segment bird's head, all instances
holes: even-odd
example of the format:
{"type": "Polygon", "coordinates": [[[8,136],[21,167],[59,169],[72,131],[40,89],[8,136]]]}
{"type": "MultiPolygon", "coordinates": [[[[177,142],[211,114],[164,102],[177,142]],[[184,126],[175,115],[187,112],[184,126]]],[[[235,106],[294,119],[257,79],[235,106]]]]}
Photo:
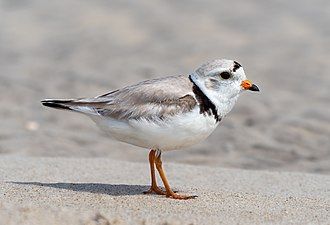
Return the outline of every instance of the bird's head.
{"type": "Polygon", "coordinates": [[[246,90],[255,91],[259,91],[258,87],[247,79],[244,71],[242,66],[238,62],[231,60],[222,59],[220,60],[214,60],[202,65],[191,74],[190,78],[194,84],[198,86],[205,95],[217,106],[221,105],[225,102],[231,101],[231,99],[236,100],[238,96],[242,91],[246,90]]]}

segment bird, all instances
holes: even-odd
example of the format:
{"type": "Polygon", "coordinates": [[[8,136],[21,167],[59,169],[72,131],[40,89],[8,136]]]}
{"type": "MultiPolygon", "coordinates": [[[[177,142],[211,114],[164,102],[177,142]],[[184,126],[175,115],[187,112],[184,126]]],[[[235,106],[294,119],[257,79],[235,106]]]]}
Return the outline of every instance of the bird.
{"type": "Polygon", "coordinates": [[[247,79],[243,67],[237,61],[225,59],[216,59],[205,63],[189,74],[163,77],[144,81],[91,98],[65,99],[47,99],[40,101],[44,106],[81,113],[89,117],[104,131],[116,140],[149,149],[149,160],[151,183],[150,189],[143,193],[148,194],[158,194],[174,199],[191,199],[198,196],[180,194],[172,190],[169,183],[162,165],[162,153],[172,150],[183,149],[203,141],[213,132],[220,122],[233,108],[240,94],[246,90],[259,91],[259,87],[247,79]],[[155,170],[156,168],[164,185],[165,190],[157,185],[155,170]]]}

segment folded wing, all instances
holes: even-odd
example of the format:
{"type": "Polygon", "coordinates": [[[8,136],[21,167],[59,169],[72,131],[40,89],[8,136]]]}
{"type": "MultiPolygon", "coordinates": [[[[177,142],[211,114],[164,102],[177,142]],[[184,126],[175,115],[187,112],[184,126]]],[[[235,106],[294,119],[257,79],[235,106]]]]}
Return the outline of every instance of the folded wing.
{"type": "Polygon", "coordinates": [[[98,96],[94,98],[89,98],[62,100],[46,100],[42,101],[43,105],[55,108],[71,110],[87,114],[104,116],[120,120],[139,119],[163,119],[169,116],[173,116],[182,113],[191,111],[197,104],[192,91],[192,84],[186,76],[173,76],[172,77],[168,77],[146,81],[98,96]]]}

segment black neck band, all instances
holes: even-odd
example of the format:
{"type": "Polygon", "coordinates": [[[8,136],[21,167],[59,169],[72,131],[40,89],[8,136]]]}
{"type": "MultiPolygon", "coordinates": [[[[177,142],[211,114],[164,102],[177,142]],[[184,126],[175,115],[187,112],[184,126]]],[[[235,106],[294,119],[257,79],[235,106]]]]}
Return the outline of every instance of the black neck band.
{"type": "Polygon", "coordinates": [[[192,76],[189,76],[189,80],[193,83],[193,89],[192,89],[199,104],[200,110],[200,114],[204,114],[213,115],[216,121],[217,122],[221,121],[221,119],[218,114],[216,107],[212,102],[201,90],[194,82],[191,77],[192,76]]]}

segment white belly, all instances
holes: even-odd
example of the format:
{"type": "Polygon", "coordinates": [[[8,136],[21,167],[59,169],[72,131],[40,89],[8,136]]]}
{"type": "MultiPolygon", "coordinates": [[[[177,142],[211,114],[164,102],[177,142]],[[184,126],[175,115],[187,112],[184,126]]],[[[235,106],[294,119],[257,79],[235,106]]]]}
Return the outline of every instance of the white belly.
{"type": "Polygon", "coordinates": [[[99,126],[117,140],[138,146],[145,148],[152,148],[164,151],[178,149],[190,146],[199,142],[205,139],[213,132],[217,125],[213,116],[205,116],[199,113],[199,109],[197,108],[192,111],[183,115],[177,115],[168,120],[160,120],[156,122],[145,120],[138,120],[120,121],[109,118],[96,117],[92,118],[99,126]]]}

